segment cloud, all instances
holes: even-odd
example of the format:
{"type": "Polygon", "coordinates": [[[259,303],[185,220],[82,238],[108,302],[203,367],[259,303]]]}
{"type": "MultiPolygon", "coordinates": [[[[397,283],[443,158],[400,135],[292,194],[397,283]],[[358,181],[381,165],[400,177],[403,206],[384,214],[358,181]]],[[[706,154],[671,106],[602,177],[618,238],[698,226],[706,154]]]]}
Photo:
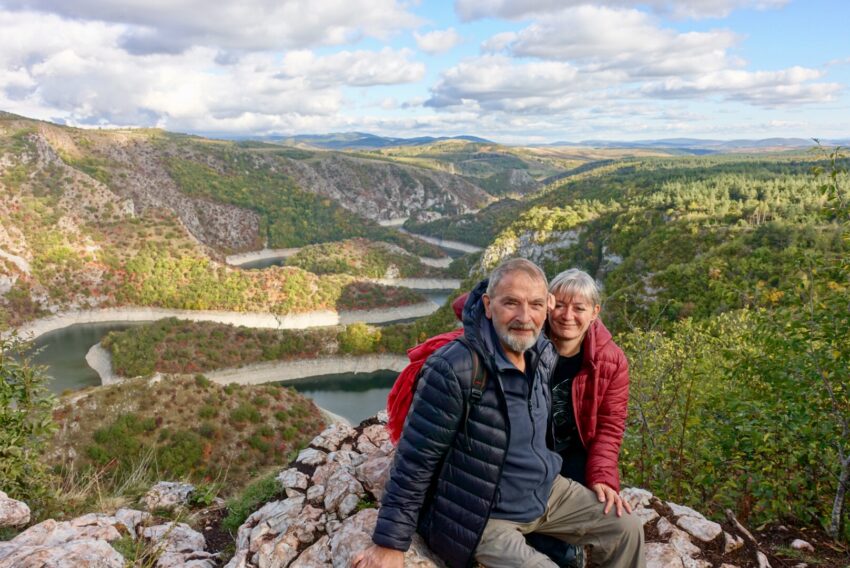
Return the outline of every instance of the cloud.
{"type": "Polygon", "coordinates": [[[504,56],[493,55],[468,59],[445,71],[438,82],[432,89],[432,95],[425,105],[436,108],[456,107],[468,110],[474,108],[491,111],[534,112],[556,112],[574,104],[586,93],[600,86],[592,83],[601,78],[601,74],[595,78],[581,78],[577,68],[568,63],[558,62],[518,62],[504,56]]]}
{"type": "MultiPolygon", "coordinates": [[[[613,8],[624,8],[649,7],[657,12],[680,18],[708,18],[725,17],[734,10],[747,8],[762,9],[780,8],[791,0],[602,0],[594,2],[595,5],[613,8]]],[[[587,5],[587,0],[527,0],[523,1],[509,0],[456,0],[455,9],[461,20],[468,21],[491,17],[511,19],[520,19],[558,13],[564,9],[587,5]]]]}
{"type": "Polygon", "coordinates": [[[824,75],[822,71],[800,67],[793,67],[785,70],[751,72],[740,70],[726,70],[709,73],[692,80],[676,78],[671,78],[661,82],[647,84],[641,90],[646,95],[663,98],[690,98],[714,95],[759,106],[771,107],[833,101],[843,87],[836,83],[810,83],[824,75]]]}
{"type": "Polygon", "coordinates": [[[436,30],[425,34],[413,33],[419,49],[429,54],[441,54],[449,51],[462,42],[462,38],[452,27],[445,30],[436,30]]]}
{"type": "Polygon", "coordinates": [[[269,53],[241,53],[237,65],[216,48],[196,46],[176,53],[132,54],[121,48],[126,25],[65,19],[37,12],[0,12],[0,100],[0,108],[42,118],[58,119],[72,124],[153,125],[174,130],[193,131],[246,131],[315,123],[310,117],[327,118],[340,112],[346,103],[342,88],[405,83],[421,79],[425,71],[423,64],[411,60],[412,50],[344,51],[320,57],[309,50],[290,51],[282,57],[269,53]]]}
{"type": "Polygon", "coordinates": [[[581,6],[566,10],[542,21],[534,23],[516,33],[498,34],[483,44],[484,51],[504,51],[514,56],[569,61],[598,69],[622,69],[633,77],[646,77],[700,73],[743,64],[729,57],[726,51],[738,41],[736,34],[723,30],[684,33],[659,27],[653,17],[636,10],[614,10],[602,7],[581,6]]]}
{"type": "Polygon", "coordinates": [[[132,53],[176,53],[194,46],[209,46],[233,50],[248,50],[296,49],[326,45],[341,45],[363,37],[384,38],[401,30],[415,27],[422,22],[398,0],[243,0],[239,2],[210,2],[206,0],[125,0],[121,2],[110,0],[5,0],[3,4],[7,10],[47,12],[75,20],[120,24],[125,26],[121,45],[132,53]]]}
{"type": "Polygon", "coordinates": [[[410,61],[413,51],[405,49],[397,51],[385,47],[380,51],[342,51],[331,55],[320,57],[310,51],[304,50],[288,52],[284,57],[281,71],[277,76],[281,78],[295,78],[302,77],[312,85],[318,87],[324,87],[342,84],[359,87],[408,83],[420,80],[425,74],[424,64],[410,61]]]}

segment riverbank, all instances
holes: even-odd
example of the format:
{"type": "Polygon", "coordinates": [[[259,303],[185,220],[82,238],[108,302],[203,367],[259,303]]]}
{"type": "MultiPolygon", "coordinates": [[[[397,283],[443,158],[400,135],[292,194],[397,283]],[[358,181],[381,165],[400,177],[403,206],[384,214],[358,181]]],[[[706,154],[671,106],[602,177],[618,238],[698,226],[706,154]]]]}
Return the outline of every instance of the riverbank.
{"type": "Polygon", "coordinates": [[[191,321],[207,321],[256,328],[279,329],[301,329],[358,323],[377,324],[426,316],[437,310],[440,306],[429,301],[411,305],[379,309],[338,312],[326,310],[287,315],[266,313],[183,310],[138,307],[108,308],[97,310],[83,310],[59,314],[35,320],[18,328],[18,335],[26,339],[33,340],[43,335],[75,324],[92,323],[116,323],[149,322],[171,317],[191,321]]]}
{"type": "Polygon", "coordinates": [[[394,286],[419,290],[454,290],[460,287],[461,283],[461,279],[433,278],[385,278],[383,279],[371,279],[372,282],[387,286],[394,286]]]}
{"type": "Polygon", "coordinates": [[[226,264],[238,267],[245,264],[266,260],[272,260],[285,259],[298,253],[302,248],[294,248],[272,249],[265,248],[260,250],[226,256],[225,260],[226,264]]]}
{"type": "Polygon", "coordinates": [[[398,228],[399,231],[424,241],[428,243],[436,245],[442,248],[465,253],[474,253],[481,252],[483,248],[474,245],[432,237],[415,233],[413,233],[402,228],[398,228]]]}
{"type": "MultiPolygon", "coordinates": [[[[287,361],[272,361],[208,372],[204,376],[217,383],[224,384],[256,385],[271,382],[283,382],[325,375],[349,373],[371,373],[381,370],[400,371],[409,363],[408,356],[393,354],[370,354],[361,356],[331,356],[312,359],[299,359],[287,361]]],[[[99,374],[103,386],[119,383],[126,378],[116,374],[113,369],[111,354],[99,343],[91,347],[86,356],[86,363],[99,374]]]]}

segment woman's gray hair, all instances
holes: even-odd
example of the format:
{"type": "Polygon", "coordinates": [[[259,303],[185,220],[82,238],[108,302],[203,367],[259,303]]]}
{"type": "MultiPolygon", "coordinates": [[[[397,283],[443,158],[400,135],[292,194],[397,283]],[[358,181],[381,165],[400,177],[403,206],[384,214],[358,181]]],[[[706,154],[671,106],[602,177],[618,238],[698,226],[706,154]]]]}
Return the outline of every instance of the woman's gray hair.
{"type": "Polygon", "coordinates": [[[549,289],[550,293],[557,297],[563,296],[570,298],[578,296],[589,300],[594,306],[601,304],[601,297],[599,289],[595,281],[590,275],[583,271],[578,269],[573,268],[562,272],[555,277],[550,284],[549,289]]]}

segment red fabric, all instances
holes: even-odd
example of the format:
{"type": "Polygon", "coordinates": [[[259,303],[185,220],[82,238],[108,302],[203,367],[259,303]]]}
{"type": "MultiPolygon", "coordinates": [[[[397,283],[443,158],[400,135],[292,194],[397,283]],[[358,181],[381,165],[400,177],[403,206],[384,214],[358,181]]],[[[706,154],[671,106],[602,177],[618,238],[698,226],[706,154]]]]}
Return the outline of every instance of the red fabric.
{"type": "Polygon", "coordinates": [[[572,393],[579,434],[588,454],[586,470],[586,481],[588,488],[597,483],[603,483],[619,491],[620,487],[618,465],[619,453],[625,429],[629,392],[628,362],[623,352],[613,341],[610,333],[598,318],[590,327],[583,341],[583,365],[573,382],[572,393]]]}
{"type": "MultiPolygon", "coordinates": [[[[463,328],[432,337],[407,351],[410,362],[401,372],[395,382],[388,396],[387,403],[388,422],[386,426],[393,444],[398,443],[413,397],[413,386],[421,368],[429,356],[441,347],[463,334],[463,328]]],[[[463,307],[468,296],[468,292],[454,300],[452,306],[457,318],[461,320],[463,307]]]]}

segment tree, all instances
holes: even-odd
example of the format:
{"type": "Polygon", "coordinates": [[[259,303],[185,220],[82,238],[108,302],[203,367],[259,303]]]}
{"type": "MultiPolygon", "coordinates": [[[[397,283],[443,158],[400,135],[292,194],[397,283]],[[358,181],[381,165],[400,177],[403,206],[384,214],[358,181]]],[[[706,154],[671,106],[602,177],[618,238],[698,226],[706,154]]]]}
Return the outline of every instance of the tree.
{"type": "Polygon", "coordinates": [[[0,487],[12,497],[26,500],[32,505],[47,497],[49,489],[47,469],[41,459],[41,455],[54,428],[52,416],[53,398],[48,392],[45,386],[47,378],[42,367],[34,366],[30,358],[29,345],[14,335],[0,339],[0,487]]]}

